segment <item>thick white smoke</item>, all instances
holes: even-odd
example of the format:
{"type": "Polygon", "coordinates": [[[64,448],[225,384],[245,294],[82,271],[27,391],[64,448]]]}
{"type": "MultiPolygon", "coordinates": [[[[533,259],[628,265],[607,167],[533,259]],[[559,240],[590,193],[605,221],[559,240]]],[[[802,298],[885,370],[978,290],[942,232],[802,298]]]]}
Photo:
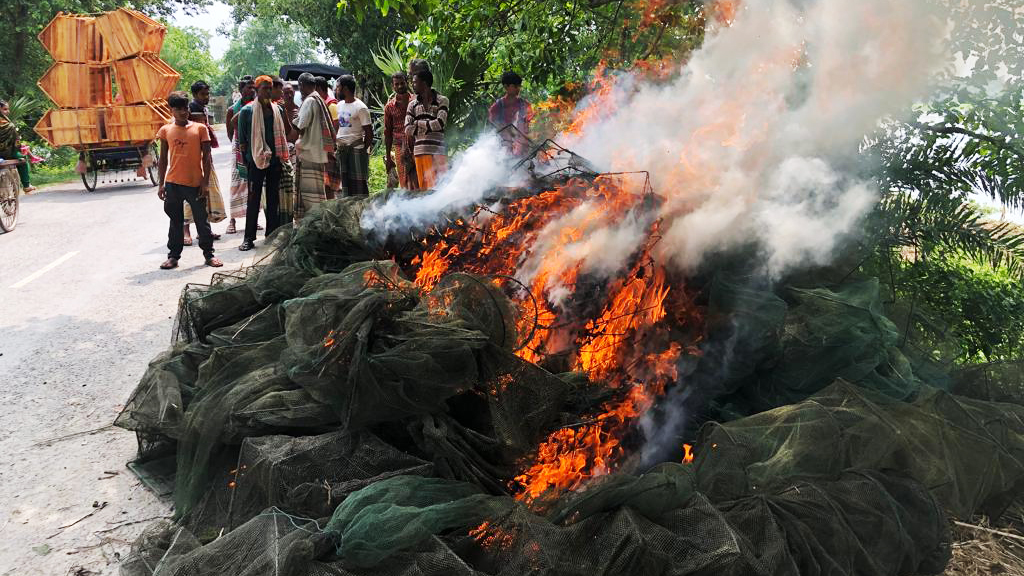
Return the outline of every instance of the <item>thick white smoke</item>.
{"type": "Polygon", "coordinates": [[[447,214],[466,212],[484,200],[486,194],[492,193],[496,187],[512,185],[513,176],[511,170],[513,159],[501,145],[500,138],[495,134],[489,133],[484,135],[468,149],[454,159],[451,169],[438,184],[435,192],[428,194],[411,193],[394,196],[387,202],[367,209],[362,215],[361,224],[364,229],[373,231],[382,236],[405,233],[411,229],[436,224],[447,214]]]}
{"type": "Polygon", "coordinates": [[[764,273],[774,278],[795,266],[828,262],[839,240],[851,233],[877,197],[877,191],[836,169],[857,155],[859,142],[884,118],[910,113],[912,103],[928,94],[930,78],[950,61],[936,40],[942,37],[943,23],[928,0],[816,0],[743,0],[732,26],[709,30],[708,39],[671,83],[652,84],[622,81],[613,93],[582,104],[615,108],[566,145],[607,171],[650,170],[655,192],[667,200],[661,208],[664,235],[657,248],[662,261],[690,270],[714,252],[754,243],[762,249],[764,273]]]}
{"type": "MultiPolygon", "coordinates": [[[[650,171],[655,192],[666,200],[660,209],[663,236],[656,255],[664,262],[687,270],[699,265],[710,253],[753,243],[762,248],[764,272],[774,278],[795,266],[827,262],[839,241],[852,232],[878,192],[837,169],[857,154],[858,143],[884,118],[908,113],[915,100],[927,95],[932,74],[952,61],[939,44],[944,27],[929,0],[743,0],[731,26],[712,25],[703,47],[694,53],[673,82],[646,83],[630,76],[619,81],[611,94],[581,106],[598,105],[598,119],[585,126],[583,133],[559,139],[604,171],[650,171]]],[[[389,234],[441,221],[441,215],[468,210],[497,186],[511,183],[510,160],[495,136],[487,135],[456,159],[452,170],[431,196],[400,196],[363,214],[363,227],[389,234]]],[[[615,274],[645,238],[637,229],[638,219],[587,219],[585,211],[601,209],[595,200],[549,224],[541,240],[559,241],[558,231],[575,220],[592,222],[581,239],[557,246],[559,267],[615,274]]],[[[537,248],[522,269],[521,277],[528,282],[551,253],[537,248]]]]}

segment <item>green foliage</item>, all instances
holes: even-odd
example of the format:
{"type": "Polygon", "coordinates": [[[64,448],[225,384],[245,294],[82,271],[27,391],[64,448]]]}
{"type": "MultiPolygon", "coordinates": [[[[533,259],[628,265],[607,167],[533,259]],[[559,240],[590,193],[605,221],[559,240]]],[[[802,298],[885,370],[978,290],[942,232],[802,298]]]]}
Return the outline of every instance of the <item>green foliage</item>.
{"type": "MultiPolygon", "coordinates": [[[[965,258],[1019,280],[1024,278],[1024,229],[1007,222],[993,221],[973,199],[982,195],[1009,207],[1024,207],[1024,148],[1020,143],[1024,133],[1024,47],[1019,39],[1024,38],[1024,15],[1014,0],[996,0],[984,3],[965,3],[954,0],[934,0],[950,17],[952,48],[965,57],[962,67],[945,71],[941,84],[947,86],[926,105],[919,106],[915,121],[886,125],[884,135],[866,146],[867,157],[882,168],[878,173],[883,198],[869,223],[868,241],[884,252],[894,248],[909,249],[934,266],[945,267],[960,275],[958,265],[965,258]]],[[[932,277],[916,273],[905,280],[918,291],[929,290],[932,277]]],[[[978,341],[971,349],[987,354],[978,341]]]]}
{"type": "Polygon", "coordinates": [[[31,141],[35,139],[35,134],[32,128],[48,107],[48,101],[42,99],[31,95],[22,95],[8,101],[10,112],[9,118],[15,125],[18,131],[20,139],[24,141],[31,141]]]}
{"type": "Polygon", "coordinates": [[[187,91],[196,80],[203,80],[212,85],[222,78],[223,74],[219,63],[210,55],[210,34],[204,30],[193,27],[178,28],[167,23],[168,29],[160,57],[183,76],[175,89],[187,91]]]}
{"type": "Polygon", "coordinates": [[[215,86],[218,94],[230,94],[236,86],[237,79],[244,75],[277,74],[281,66],[290,63],[318,61],[317,50],[318,44],[303,27],[285,16],[265,16],[251,19],[242,24],[235,25],[228,33],[230,37],[229,46],[223,58],[223,74],[215,86]]]}
{"type": "MultiPolygon", "coordinates": [[[[475,110],[501,94],[500,74],[512,68],[524,76],[526,96],[541,99],[570,82],[584,81],[603,57],[614,65],[686,53],[699,45],[703,37],[703,1],[682,0],[651,9],[643,4],[609,0],[570,1],[566,0],[542,0],[530,3],[499,1],[461,0],[443,3],[427,0],[231,0],[237,20],[256,15],[286,15],[301,24],[338,56],[341,65],[353,71],[363,88],[384,98],[388,85],[377,73],[378,63],[374,58],[375,47],[397,45],[395,55],[404,61],[416,56],[427,59],[436,73],[440,67],[451,81],[441,88],[455,105],[465,105],[467,111],[475,110]]],[[[461,118],[472,123],[475,119],[466,113],[461,118]]]]}
{"type": "Polygon", "coordinates": [[[321,42],[327,51],[336,55],[341,66],[353,73],[362,89],[381,92],[385,86],[378,75],[371,50],[382,43],[389,44],[402,32],[411,31],[415,25],[405,20],[393,11],[386,15],[376,10],[366,14],[361,22],[344,12],[339,13],[338,0],[226,0],[233,7],[236,20],[284,16],[303,27],[308,33],[321,42]]]}
{"type": "Polygon", "coordinates": [[[931,331],[933,348],[938,348],[953,343],[957,344],[960,363],[988,362],[1024,358],[1024,286],[1015,278],[1002,271],[982,266],[953,252],[942,252],[928,259],[906,260],[896,251],[878,257],[865,266],[869,272],[889,281],[893,299],[913,308],[917,317],[915,338],[928,342],[927,333],[931,331]],[[921,328],[925,318],[931,330],[921,328]]]}
{"type": "Polygon", "coordinates": [[[78,178],[78,174],[74,171],[74,164],[67,166],[50,166],[44,164],[32,166],[31,179],[33,185],[39,187],[46,186],[52,184],[58,184],[72,181],[78,178]]]}
{"type": "Polygon", "coordinates": [[[387,175],[383,158],[383,143],[378,143],[375,147],[375,152],[370,158],[370,169],[368,181],[368,185],[371,195],[379,193],[383,191],[387,188],[387,175]]]}

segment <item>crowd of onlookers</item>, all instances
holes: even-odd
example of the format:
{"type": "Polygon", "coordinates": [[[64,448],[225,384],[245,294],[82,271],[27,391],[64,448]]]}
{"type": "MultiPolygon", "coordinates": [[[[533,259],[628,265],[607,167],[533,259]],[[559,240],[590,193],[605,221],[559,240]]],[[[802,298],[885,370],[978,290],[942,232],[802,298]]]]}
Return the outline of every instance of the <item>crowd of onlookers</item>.
{"type": "MultiPolygon", "coordinates": [[[[238,232],[237,220],[245,219],[240,250],[252,250],[259,230],[258,217],[262,206],[265,217],[265,236],[280,226],[294,222],[319,203],[337,196],[369,195],[370,157],[376,142],[370,108],[356,96],[356,81],[350,74],[337,77],[331,93],[328,78],[302,73],[294,85],[276,76],[243,77],[238,84],[238,97],[226,112],[226,129],[234,160],[226,205],[213,169],[211,149],[221,145],[212,129],[209,109],[210,87],[202,80],[191,85],[192,100],[183,92],[172,93],[167,100],[175,118],[156,135],[161,142],[159,195],[169,218],[168,258],[161,268],[175,268],[184,246],[192,244],[190,224],[194,222],[207,265],[221,266],[213,251],[214,234],[209,224],[229,219],[226,234],[238,232]]],[[[384,163],[390,185],[413,191],[433,189],[448,168],[445,132],[448,126],[449,100],[434,89],[434,78],[427,61],[414,58],[406,71],[395,72],[391,78],[394,93],[383,109],[384,163]]],[[[512,153],[521,153],[532,115],[531,105],[520,96],[522,78],[510,71],[501,77],[506,93],[489,108],[489,118],[512,153]]]]}

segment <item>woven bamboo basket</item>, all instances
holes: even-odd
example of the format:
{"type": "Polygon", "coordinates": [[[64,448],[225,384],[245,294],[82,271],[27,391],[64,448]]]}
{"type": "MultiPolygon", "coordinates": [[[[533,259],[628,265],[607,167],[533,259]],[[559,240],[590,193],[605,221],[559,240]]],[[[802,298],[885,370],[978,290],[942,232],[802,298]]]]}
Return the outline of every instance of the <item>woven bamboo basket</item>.
{"type": "Polygon", "coordinates": [[[139,105],[129,106],[115,106],[105,109],[104,120],[106,140],[115,141],[152,141],[160,127],[170,122],[172,117],[169,109],[163,99],[139,105]]]}
{"type": "Polygon", "coordinates": [[[120,8],[96,18],[96,27],[103,38],[111,59],[119,60],[144,53],[158,54],[161,50],[167,27],[137,11],[124,8],[120,8]]]}
{"type": "Polygon", "coordinates": [[[102,115],[102,108],[89,108],[87,109],[59,109],[47,111],[35,126],[35,131],[53,146],[60,146],[65,145],[79,147],[103,142],[101,130],[103,120],[102,115]]]}
{"type": "Polygon", "coordinates": [[[104,65],[58,62],[50,67],[37,84],[48,97],[61,108],[85,108],[112,105],[111,84],[111,67],[104,65]]]}
{"type": "Polygon", "coordinates": [[[110,58],[106,50],[104,41],[95,24],[96,18],[88,16],[81,16],[59,12],[37,36],[40,41],[55,61],[94,64],[105,62],[110,58]]]}
{"type": "Polygon", "coordinates": [[[114,62],[114,66],[118,88],[126,104],[140,103],[160,99],[165,99],[174,88],[181,76],[172,68],[156,56],[149,54],[144,54],[135,58],[131,58],[114,62]]]}

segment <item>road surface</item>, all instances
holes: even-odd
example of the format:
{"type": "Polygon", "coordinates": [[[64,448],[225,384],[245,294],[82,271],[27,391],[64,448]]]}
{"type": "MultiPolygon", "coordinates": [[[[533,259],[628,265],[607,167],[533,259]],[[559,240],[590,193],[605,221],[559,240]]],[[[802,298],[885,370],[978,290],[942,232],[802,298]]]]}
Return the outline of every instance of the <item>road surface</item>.
{"type": "MultiPolygon", "coordinates": [[[[157,269],[166,256],[167,220],[153,186],[129,173],[132,183],[101,184],[94,193],[86,192],[80,181],[48,188],[23,199],[16,231],[0,236],[0,456],[0,575],[75,575],[118,574],[118,557],[126,558],[131,540],[150,523],[137,520],[170,515],[170,504],[157,500],[124,465],[137,449],[133,433],[109,427],[143,373],[149,360],[169,345],[178,296],[185,283],[207,283],[215,269],[207,268],[199,246],[186,247],[178,270],[164,271],[157,269]]],[[[214,245],[226,271],[247,265],[267,252],[260,238],[255,251],[240,252],[241,234],[226,235],[214,245]]],[[[215,166],[226,201],[231,161],[230,148],[214,149],[215,166]]],[[[214,225],[214,232],[223,232],[227,221],[214,225]]]]}

